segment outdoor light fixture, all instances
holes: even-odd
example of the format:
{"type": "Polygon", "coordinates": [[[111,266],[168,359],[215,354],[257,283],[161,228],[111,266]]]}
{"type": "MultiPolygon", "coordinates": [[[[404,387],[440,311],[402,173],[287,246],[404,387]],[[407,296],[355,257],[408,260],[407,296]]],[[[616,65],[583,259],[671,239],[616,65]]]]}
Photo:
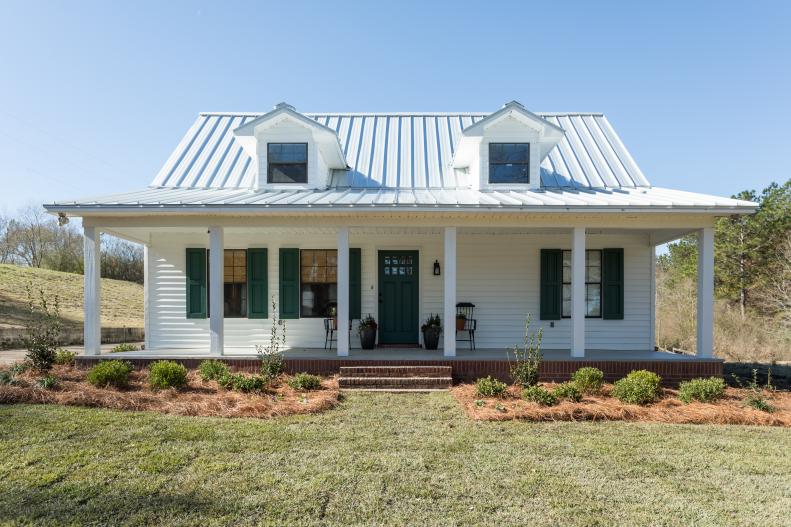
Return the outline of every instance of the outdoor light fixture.
{"type": "Polygon", "coordinates": [[[435,260],[433,267],[433,275],[436,276],[440,276],[441,274],[440,264],[439,264],[438,260],[435,260]]]}

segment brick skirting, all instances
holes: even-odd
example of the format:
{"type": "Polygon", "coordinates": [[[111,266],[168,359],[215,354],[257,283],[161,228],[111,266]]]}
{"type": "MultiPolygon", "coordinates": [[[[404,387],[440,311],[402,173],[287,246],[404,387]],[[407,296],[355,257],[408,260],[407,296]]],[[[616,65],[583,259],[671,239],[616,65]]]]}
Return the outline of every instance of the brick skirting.
{"type": "MultiPolygon", "coordinates": [[[[645,369],[657,373],[666,385],[677,385],[680,381],[698,377],[723,376],[723,361],[715,360],[617,361],[618,360],[596,361],[575,360],[571,361],[544,360],[541,365],[539,378],[543,381],[554,381],[558,382],[568,380],[572,373],[582,367],[596,367],[604,372],[606,380],[610,382],[623,377],[633,370],[645,369]]],[[[287,373],[306,372],[321,375],[333,375],[339,373],[341,367],[348,366],[451,366],[453,381],[473,381],[478,378],[489,375],[510,382],[509,361],[499,360],[394,360],[330,359],[313,359],[295,358],[285,360],[287,373]]],[[[128,361],[136,367],[144,367],[150,363],[161,359],[154,358],[98,356],[94,357],[81,356],[76,359],[79,366],[90,366],[99,361],[117,358],[128,361]]],[[[257,358],[218,358],[238,371],[256,372],[260,363],[257,358]]],[[[196,368],[206,358],[172,358],[188,368],[196,368]]]]}

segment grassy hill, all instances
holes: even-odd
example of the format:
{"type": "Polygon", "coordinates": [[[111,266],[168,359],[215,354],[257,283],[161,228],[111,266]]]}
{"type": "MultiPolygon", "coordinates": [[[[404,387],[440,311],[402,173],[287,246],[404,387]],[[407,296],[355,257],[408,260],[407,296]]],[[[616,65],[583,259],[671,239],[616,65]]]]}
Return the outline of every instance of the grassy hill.
{"type": "MultiPolygon", "coordinates": [[[[61,316],[65,325],[72,326],[81,326],[83,319],[83,275],[4,264],[0,264],[0,328],[5,327],[22,326],[28,317],[26,284],[31,283],[35,295],[40,287],[51,297],[58,296],[60,303],[61,316]]],[[[108,279],[102,279],[101,291],[102,299],[102,326],[107,327],[124,327],[143,328],[143,285],[130,282],[108,279]]]]}

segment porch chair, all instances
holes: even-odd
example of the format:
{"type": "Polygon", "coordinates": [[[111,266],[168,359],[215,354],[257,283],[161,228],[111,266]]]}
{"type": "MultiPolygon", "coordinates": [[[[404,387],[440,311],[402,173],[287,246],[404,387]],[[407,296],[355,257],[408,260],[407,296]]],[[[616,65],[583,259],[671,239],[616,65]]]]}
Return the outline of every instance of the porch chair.
{"type": "Polygon", "coordinates": [[[477,328],[477,319],[474,318],[474,311],[475,305],[469,302],[461,302],[456,304],[456,315],[464,315],[465,319],[463,329],[460,330],[456,329],[457,339],[456,337],[457,342],[470,342],[470,349],[475,350],[475,332],[477,328]],[[469,339],[458,339],[458,332],[467,332],[469,339]]]}
{"type": "MultiPolygon", "coordinates": [[[[326,318],[322,321],[324,322],[325,336],[325,340],[324,349],[332,349],[332,343],[337,341],[337,331],[338,331],[336,318],[326,318]]],[[[349,318],[349,343],[351,340],[352,320],[349,318]]]]}

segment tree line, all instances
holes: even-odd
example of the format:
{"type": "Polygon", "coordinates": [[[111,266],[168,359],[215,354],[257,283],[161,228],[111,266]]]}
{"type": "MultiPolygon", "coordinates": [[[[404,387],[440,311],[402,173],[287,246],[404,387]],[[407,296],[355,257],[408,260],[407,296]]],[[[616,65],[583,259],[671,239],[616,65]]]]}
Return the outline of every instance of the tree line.
{"type": "MultiPolygon", "coordinates": [[[[791,331],[791,179],[782,184],[773,183],[759,193],[753,190],[744,191],[732,197],[756,202],[760,205],[754,215],[736,215],[718,219],[715,226],[715,296],[737,307],[742,317],[753,315],[769,318],[786,331],[791,331]]],[[[660,270],[667,273],[671,287],[683,280],[695,280],[697,268],[697,244],[695,236],[688,236],[668,245],[668,253],[659,257],[658,262],[660,270]]]]}
{"type": "MultiPolygon", "coordinates": [[[[0,263],[13,264],[83,274],[83,237],[79,228],[72,223],[59,225],[58,220],[37,206],[28,206],[20,209],[13,215],[0,215],[0,263]]],[[[143,283],[143,251],[141,246],[109,235],[103,235],[101,245],[101,276],[109,278],[143,283]]]]}

